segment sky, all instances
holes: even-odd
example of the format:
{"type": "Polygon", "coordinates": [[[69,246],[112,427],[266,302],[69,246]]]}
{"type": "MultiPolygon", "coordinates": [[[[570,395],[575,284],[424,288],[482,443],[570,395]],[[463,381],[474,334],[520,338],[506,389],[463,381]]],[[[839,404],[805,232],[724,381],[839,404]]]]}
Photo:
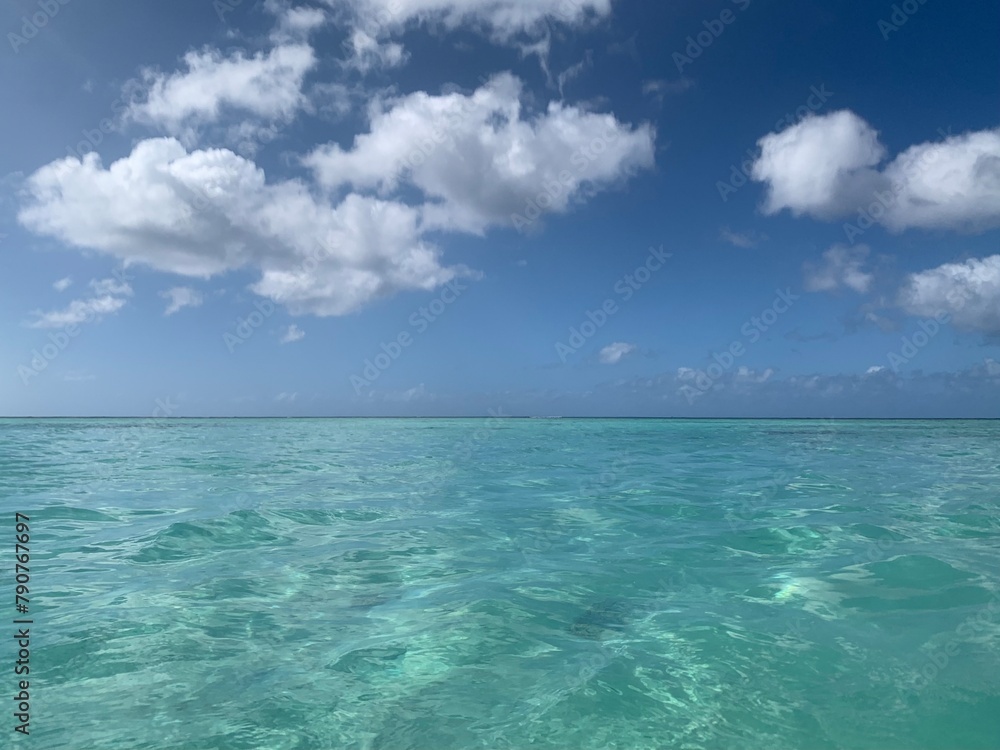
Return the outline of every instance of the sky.
{"type": "Polygon", "coordinates": [[[0,9],[0,144],[0,416],[388,416],[1000,417],[1000,6],[987,0],[828,3],[745,0],[186,0],[119,3],[75,0],[9,0],[0,9]]]}

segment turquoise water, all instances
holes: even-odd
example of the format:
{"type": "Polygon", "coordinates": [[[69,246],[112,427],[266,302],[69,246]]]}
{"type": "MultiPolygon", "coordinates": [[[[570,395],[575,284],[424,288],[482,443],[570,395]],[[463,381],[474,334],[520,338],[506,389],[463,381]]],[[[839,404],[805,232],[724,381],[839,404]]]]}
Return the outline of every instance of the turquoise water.
{"type": "MultiPolygon", "coordinates": [[[[720,748],[996,748],[1000,741],[1000,422],[543,420],[73,420],[0,420],[0,492],[12,569],[14,510],[31,517],[31,737],[15,735],[9,699],[3,731],[14,747],[82,750],[211,749],[720,748]]],[[[2,693],[14,692],[14,674],[4,665],[2,693]]],[[[0,656],[9,665],[15,656],[7,638],[0,656]]]]}

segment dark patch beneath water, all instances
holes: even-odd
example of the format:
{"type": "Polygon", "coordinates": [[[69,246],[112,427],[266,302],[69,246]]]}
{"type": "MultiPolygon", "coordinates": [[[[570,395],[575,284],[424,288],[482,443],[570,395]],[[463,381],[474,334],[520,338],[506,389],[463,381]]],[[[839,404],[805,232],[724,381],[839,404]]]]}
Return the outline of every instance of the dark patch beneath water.
{"type": "Polygon", "coordinates": [[[628,600],[619,598],[604,600],[593,605],[573,621],[567,630],[573,635],[594,640],[600,640],[623,630],[628,624],[634,608],[628,600]]]}

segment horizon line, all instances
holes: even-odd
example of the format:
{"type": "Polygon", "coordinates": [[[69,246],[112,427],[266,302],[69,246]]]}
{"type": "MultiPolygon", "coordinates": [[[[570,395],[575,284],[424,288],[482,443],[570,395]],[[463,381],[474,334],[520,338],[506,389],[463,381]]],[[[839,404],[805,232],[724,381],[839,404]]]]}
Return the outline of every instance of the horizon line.
{"type": "Polygon", "coordinates": [[[711,416],[686,417],[672,416],[569,416],[487,415],[456,415],[452,416],[430,415],[317,415],[310,416],[236,415],[181,416],[127,415],[123,416],[99,415],[76,416],[70,415],[0,415],[0,419],[36,420],[51,419],[109,420],[114,419],[145,420],[226,419],[371,419],[376,420],[429,419],[452,420],[458,419],[567,420],[658,420],[689,421],[902,421],[1000,421],[1000,417],[846,417],[812,416],[779,417],[711,416]]]}

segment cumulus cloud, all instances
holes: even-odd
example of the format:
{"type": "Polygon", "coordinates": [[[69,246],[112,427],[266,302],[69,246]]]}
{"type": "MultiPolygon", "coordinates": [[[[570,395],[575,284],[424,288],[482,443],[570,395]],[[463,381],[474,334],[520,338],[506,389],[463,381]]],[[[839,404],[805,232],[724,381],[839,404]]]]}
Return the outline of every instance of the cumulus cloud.
{"type": "Polygon", "coordinates": [[[1000,128],[950,137],[943,142],[920,144],[907,149],[885,168],[883,175],[896,197],[883,221],[890,229],[899,230],[912,227],[953,229],[977,231],[1000,226],[1000,128]]]}
{"type": "Polygon", "coordinates": [[[173,314],[186,307],[195,307],[200,306],[203,302],[203,297],[198,291],[190,287],[180,286],[161,292],[160,296],[170,301],[169,302],[164,314],[168,316],[173,314]]]}
{"type": "Polygon", "coordinates": [[[305,332],[300,329],[296,324],[290,324],[282,336],[280,343],[285,344],[292,343],[300,340],[305,337],[305,332]]]}
{"type": "Polygon", "coordinates": [[[806,262],[804,266],[805,276],[805,288],[811,292],[834,291],[845,287],[859,293],[864,293],[869,290],[874,279],[874,275],[863,270],[870,251],[866,245],[851,247],[843,245],[836,245],[823,253],[821,263],[806,262]]]}
{"type": "Polygon", "coordinates": [[[761,152],[752,169],[753,179],[768,183],[768,192],[764,208],[766,213],[776,213],[786,207],[796,215],[810,214],[820,218],[831,218],[853,207],[853,198],[876,187],[875,174],[871,169],[883,159],[886,153],[878,138],[878,134],[862,119],[850,111],[841,111],[823,116],[808,116],[798,123],[780,132],[767,135],[758,142],[761,152]]]}
{"type": "Polygon", "coordinates": [[[923,317],[936,317],[946,314],[957,327],[994,334],[1000,333],[1000,254],[980,259],[971,259],[961,263],[949,263],[927,270],[909,275],[901,288],[898,300],[901,307],[910,314],[923,317]]]}
{"type": "Polygon", "coordinates": [[[783,131],[767,135],[758,142],[761,152],[753,167],[752,178],[767,185],[764,212],[772,214],[788,209],[795,215],[808,215],[824,220],[857,215],[879,222],[894,232],[912,228],[979,231],[1000,225],[1000,128],[947,137],[944,141],[914,145],[880,168],[888,153],[875,130],[855,113],[844,110],[821,116],[810,116],[783,131]]]}
{"type": "Polygon", "coordinates": [[[421,239],[418,229],[419,211],[402,204],[352,194],[336,205],[317,197],[299,180],[267,184],[262,169],[224,148],[189,152],[174,138],[141,141],[129,155],[104,168],[96,154],[58,160],[40,169],[27,180],[28,200],[19,213],[19,220],[32,231],[57,237],[68,244],[102,251],[125,261],[184,276],[205,278],[236,268],[255,266],[261,271],[260,280],[252,287],[255,292],[286,305],[292,312],[337,315],[354,311],[373,299],[406,289],[430,290],[468,271],[464,267],[442,267],[437,248],[421,239]]]}
{"type": "Polygon", "coordinates": [[[332,189],[345,185],[391,194],[403,181],[416,187],[431,199],[422,212],[426,227],[482,233],[489,226],[510,224],[515,214],[524,214],[533,201],[553,212],[566,212],[586,185],[599,186],[613,183],[654,162],[654,132],[648,124],[633,128],[616,120],[612,115],[592,113],[553,102],[545,113],[529,120],[523,116],[521,102],[522,84],[516,77],[502,73],[470,95],[456,93],[434,96],[421,92],[372,108],[370,132],[358,136],[349,151],[333,143],[317,149],[304,159],[321,183],[332,189]]]}
{"type": "Polygon", "coordinates": [[[636,350],[636,345],[622,342],[615,342],[601,349],[599,353],[599,359],[602,364],[618,364],[622,359],[636,350]]]}
{"type": "Polygon", "coordinates": [[[215,48],[188,52],[183,59],[185,70],[170,74],[148,69],[143,72],[145,90],[125,111],[126,119],[157,128],[181,139],[188,145],[193,145],[202,126],[217,122],[228,114],[254,117],[266,122],[287,122],[307,103],[302,88],[305,75],[317,64],[313,48],[302,42],[288,42],[248,57],[240,50],[226,57],[215,48]]]}
{"type": "Polygon", "coordinates": [[[65,277],[60,279],[53,283],[53,288],[57,291],[61,292],[66,290],[72,283],[72,279],[69,277],[65,277]]]}
{"type": "Polygon", "coordinates": [[[37,311],[35,320],[28,325],[34,328],[62,328],[88,322],[96,322],[124,307],[129,296],[133,293],[131,286],[126,282],[112,278],[90,281],[90,286],[93,293],[91,297],[75,300],[63,309],[46,312],[37,311]]]}
{"type": "MultiPolygon", "coordinates": [[[[271,49],[254,54],[206,49],[187,53],[179,72],[144,71],[144,93],[130,101],[124,118],[170,134],[137,141],[129,154],[105,166],[97,152],[52,161],[26,179],[18,219],[25,228],[73,246],[183,277],[204,279],[238,269],[258,271],[250,290],[285,306],[293,314],[342,315],[403,290],[431,290],[474,271],[459,265],[446,266],[429,233],[455,231],[482,234],[490,227],[515,225],[519,214],[565,212],[599,189],[610,187],[654,162],[654,133],[651,125],[632,126],[613,117],[554,102],[539,114],[522,111],[522,83],[510,74],[499,75],[472,93],[426,94],[377,100],[370,108],[370,131],[359,135],[349,150],[331,144],[313,150],[304,160],[311,170],[304,179],[268,180],[257,164],[227,148],[198,148],[202,135],[226,134],[226,143],[251,143],[278,135],[300,110],[323,111],[309,96],[331,100],[330,110],[342,115],[353,94],[344,84],[315,84],[304,93],[303,82],[317,62],[307,34],[332,18],[370,20],[386,10],[393,14],[376,28],[355,24],[347,29],[357,54],[395,54],[387,35],[418,22],[479,25],[497,37],[542,29],[554,15],[571,25],[608,15],[611,0],[454,0],[362,0],[346,10],[340,0],[331,0],[329,12],[268,0],[265,7],[277,18],[271,49]]],[[[193,301],[177,286],[168,292],[168,315],[193,301]]],[[[119,296],[108,295],[107,305],[125,304],[119,296]]]]}

